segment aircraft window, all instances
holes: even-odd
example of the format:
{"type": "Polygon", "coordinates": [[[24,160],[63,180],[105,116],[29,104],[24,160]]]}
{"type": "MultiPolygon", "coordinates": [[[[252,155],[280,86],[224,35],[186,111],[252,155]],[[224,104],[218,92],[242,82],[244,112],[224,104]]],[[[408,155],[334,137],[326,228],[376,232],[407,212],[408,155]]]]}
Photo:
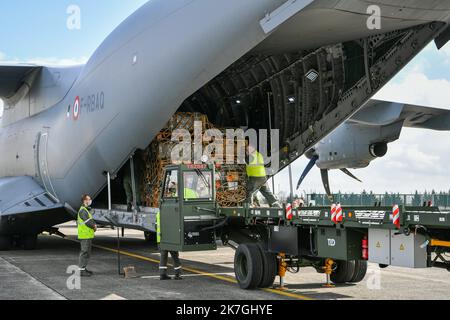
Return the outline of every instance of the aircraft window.
{"type": "Polygon", "coordinates": [[[167,172],[165,180],[164,189],[164,197],[167,198],[177,198],[178,196],[178,170],[172,170],[167,172]]]}
{"type": "Polygon", "coordinates": [[[186,172],[184,174],[184,196],[185,200],[206,199],[212,199],[212,172],[203,172],[199,170],[198,171],[186,172]]]}

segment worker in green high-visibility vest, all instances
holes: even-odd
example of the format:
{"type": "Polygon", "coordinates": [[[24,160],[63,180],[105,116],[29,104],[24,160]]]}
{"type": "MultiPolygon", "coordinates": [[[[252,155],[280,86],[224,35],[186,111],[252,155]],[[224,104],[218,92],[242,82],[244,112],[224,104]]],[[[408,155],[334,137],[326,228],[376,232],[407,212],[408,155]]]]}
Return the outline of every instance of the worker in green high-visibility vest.
{"type": "Polygon", "coordinates": [[[247,158],[247,166],[246,170],[248,179],[247,182],[247,201],[251,204],[257,201],[256,195],[258,191],[265,197],[270,207],[282,207],[268,186],[267,183],[268,178],[265,166],[265,161],[263,155],[257,151],[257,150],[252,144],[248,144],[246,152],[247,158]]]}
{"type": "Polygon", "coordinates": [[[92,242],[95,237],[95,233],[97,230],[97,226],[93,218],[91,211],[92,200],[89,195],[83,195],[81,201],[82,199],[82,204],[79,210],[77,218],[78,239],[80,240],[81,250],[79,258],[79,265],[80,275],[84,277],[89,277],[93,275],[93,273],[87,269],[87,266],[91,256],[92,242]]]}
{"type": "MultiPolygon", "coordinates": [[[[173,279],[168,275],[168,259],[169,251],[160,249],[160,255],[161,255],[159,268],[160,272],[160,280],[164,281],[165,280],[169,280],[173,279]]],[[[182,280],[181,271],[182,273],[182,268],[179,256],[179,252],[175,251],[170,251],[170,254],[174,262],[175,280],[182,280]]],[[[160,212],[158,212],[156,218],[157,243],[160,245],[162,236],[161,231],[161,219],[160,212]]]]}

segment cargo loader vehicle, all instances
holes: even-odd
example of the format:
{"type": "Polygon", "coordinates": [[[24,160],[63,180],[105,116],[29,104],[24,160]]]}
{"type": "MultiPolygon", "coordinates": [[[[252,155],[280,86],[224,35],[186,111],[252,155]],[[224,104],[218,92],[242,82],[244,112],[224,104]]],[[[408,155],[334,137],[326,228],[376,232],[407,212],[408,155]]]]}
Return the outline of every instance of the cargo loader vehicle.
{"type": "Polygon", "coordinates": [[[222,208],[215,203],[215,166],[206,164],[194,165],[170,165],[165,170],[165,176],[159,208],[145,208],[141,213],[127,213],[122,210],[94,210],[94,217],[99,223],[112,221],[121,226],[145,231],[148,237],[156,231],[156,213],[160,213],[161,249],[184,252],[217,250],[218,241],[235,249],[234,267],[236,278],[241,288],[248,289],[272,287],[278,275],[282,286],[286,272],[296,272],[305,267],[312,267],[326,276],[328,285],[360,282],[365,278],[368,262],[379,264],[383,268],[390,266],[410,268],[423,268],[436,267],[450,270],[450,260],[446,260],[446,254],[450,253],[450,212],[445,212],[436,207],[406,207],[402,206],[386,207],[341,207],[338,203],[332,207],[312,207],[292,208],[290,204],[283,204],[283,208],[256,208],[246,205],[242,207],[222,208]]]}

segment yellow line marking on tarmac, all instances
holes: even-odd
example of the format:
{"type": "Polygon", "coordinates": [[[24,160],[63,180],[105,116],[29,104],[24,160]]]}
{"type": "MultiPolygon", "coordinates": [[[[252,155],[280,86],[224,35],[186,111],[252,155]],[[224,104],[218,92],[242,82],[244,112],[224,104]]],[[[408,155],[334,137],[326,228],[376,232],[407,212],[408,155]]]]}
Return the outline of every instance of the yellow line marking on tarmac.
{"type": "MultiPolygon", "coordinates": [[[[211,273],[206,272],[188,267],[181,268],[185,271],[204,276],[230,283],[237,284],[237,280],[229,277],[223,276],[217,274],[211,273]]],[[[289,292],[284,290],[264,288],[259,290],[274,294],[296,299],[300,300],[311,301],[316,300],[316,299],[295,293],[289,292]]],[[[131,257],[141,260],[157,264],[159,265],[159,260],[154,259],[136,254],[126,251],[120,250],[120,254],[131,257]]],[[[114,249],[98,245],[93,245],[93,247],[114,253],[119,253],[118,249],[114,249]]],[[[62,239],[66,240],[79,243],[79,241],[73,239],[65,238],[62,239]]]]}
{"type": "MultiPolygon", "coordinates": [[[[183,270],[192,273],[212,278],[226,282],[230,283],[237,284],[237,280],[227,277],[212,273],[206,272],[192,268],[188,267],[183,267],[183,270]]],[[[310,301],[315,299],[302,295],[290,292],[274,289],[265,288],[260,290],[270,293],[301,300],[308,300],[310,301]]],[[[120,253],[126,256],[132,257],[140,260],[147,261],[153,263],[159,264],[160,261],[155,259],[150,258],[136,254],[121,250],[120,249],[120,253]]],[[[93,247],[118,254],[118,250],[98,245],[93,245],[93,247]]]]}
{"type": "MultiPolygon", "coordinates": [[[[183,277],[186,278],[204,277],[206,275],[198,274],[184,274],[183,277]]],[[[161,277],[158,275],[156,276],[141,276],[137,278],[144,279],[158,279],[161,277]]],[[[216,273],[216,275],[233,276],[234,273],[216,273]]]]}

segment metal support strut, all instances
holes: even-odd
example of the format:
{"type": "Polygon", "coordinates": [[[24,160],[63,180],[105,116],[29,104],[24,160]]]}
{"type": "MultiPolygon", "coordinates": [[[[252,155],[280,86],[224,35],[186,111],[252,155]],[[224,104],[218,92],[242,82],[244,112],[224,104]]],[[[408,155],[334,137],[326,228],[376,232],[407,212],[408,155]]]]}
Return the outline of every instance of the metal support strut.
{"type": "MultiPolygon", "coordinates": [[[[269,128],[270,136],[272,136],[272,116],[271,111],[272,113],[271,98],[271,92],[268,92],[267,95],[268,112],[269,122],[269,128]]],[[[275,185],[275,173],[272,172],[272,190],[273,194],[276,194],[275,185]]]]}
{"type": "Polygon", "coordinates": [[[329,288],[334,288],[335,286],[331,283],[331,279],[330,278],[333,271],[333,267],[335,263],[334,260],[330,259],[327,259],[323,268],[325,272],[326,276],[326,284],[323,286],[329,288]]]}
{"type": "MultiPolygon", "coordinates": [[[[111,219],[107,217],[105,218],[116,228],[117,232],[117,260],[118,272],[119,276],[123,276],[124,274],[122,273],[121,266],[121,253],[120,232],[120,227],[111,219]]],[[[111,176],[109,172],[107,172],[107,176],[108,196],[108,209],[110,213],[112,211],[112,207],[111,186],[111,176]]]]}
{"type": "Polygon", "coordinates": [[[138,204],[137,197],[137,192],[135,175],[134,158],[134,156],[131,156],[130,159],[130,164],[131,180],[132,184],[133,202],[133,209],[134,207],[133,214],[133,221],[136,222],[137,220],[137,215],[138,211],[137,204],[138,204]]]}
{"type": "Polygon", "coordinates": [[[280,284],[279,289],[282,290],[286,290],[285,286],[284,279],[286,275],[287,269],[287,264],[285,260],[286,256],[284,253],[280,253],[279,256],[279,270],[280,284]]]}

